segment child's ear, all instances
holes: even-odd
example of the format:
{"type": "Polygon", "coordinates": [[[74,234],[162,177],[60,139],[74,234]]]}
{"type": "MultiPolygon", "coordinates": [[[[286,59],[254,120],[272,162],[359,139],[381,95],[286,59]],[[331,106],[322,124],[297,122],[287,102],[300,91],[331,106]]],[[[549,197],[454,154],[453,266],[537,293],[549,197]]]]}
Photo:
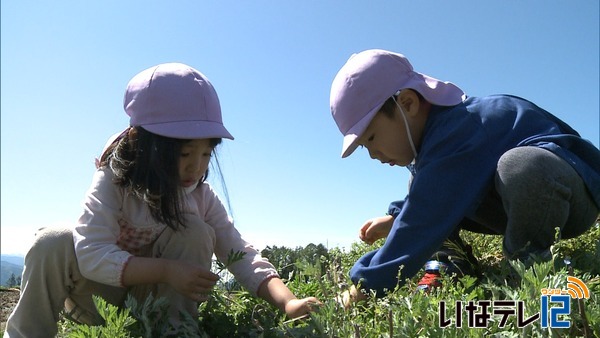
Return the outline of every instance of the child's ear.
{"type": "Polygon", "coordinates": [[[397,99],[398,103],[401,105],[405,112],[408,116],[413,117],[417,115],[419,111],[421,102],[417,94],[414,90],[410,89],[403,89],[400,93],[397,99]]]}

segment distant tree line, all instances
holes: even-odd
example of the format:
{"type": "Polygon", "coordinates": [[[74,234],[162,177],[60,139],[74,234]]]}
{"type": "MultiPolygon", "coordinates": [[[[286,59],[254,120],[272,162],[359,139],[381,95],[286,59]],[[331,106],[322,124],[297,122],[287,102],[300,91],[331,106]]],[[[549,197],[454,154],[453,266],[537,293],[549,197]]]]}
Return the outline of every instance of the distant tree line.
{"type": "Polygon", "coordinates": [[[15,276],[15,274],[13,273],[11,273],[10,277],[7,279],[4,285],[4,286],[9,287],[19,287],[21,284],[21,277],[19,276],[15,276]]]}
{"type": "MultiPolygon", "coordinates": [[[[323,276],[325,269],[328,265],[329,259],[329,253],[326,247],[321,244],[317,245],[311,243],[304,247],[297,247],[294,249],[286,247],[268,246],[261,251],[261,255],[269,260],[275,267],[282,278],[290,281],[303,277],[300,275],[309,272],[314,276],[323,276]],[[317,271],[306,271],[314,268],[317,271]]],[[[308,276],[304,276],[306,279],[308,276]]]]}

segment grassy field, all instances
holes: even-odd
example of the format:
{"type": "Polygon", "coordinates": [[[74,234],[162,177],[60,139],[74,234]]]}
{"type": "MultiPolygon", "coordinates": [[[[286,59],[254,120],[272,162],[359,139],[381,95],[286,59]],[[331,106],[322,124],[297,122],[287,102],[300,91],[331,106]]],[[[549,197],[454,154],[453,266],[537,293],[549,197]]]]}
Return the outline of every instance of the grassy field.
{"type": "MultiPolygon", "coordinates": [[[[186,318],[191,322],[197,321],[202,329],[201,337],[600,337],[600,225],[596,224],[586,234],[575,239],[559,241],[552,249],[553,261],[527,266],[508,262],[501,254],[501,237],[462,232],[463,239],[471,244],[480,264],[480,276],[466,276],[455,283],[445,275],[443,286],[428,294],[413,291],[420,276],[415,277],[383,298],[371,298],[346,310],[335,299],[350,283],[347,273],[356,259],[374,247],[356,243],[348,251],[333,247],[324,254],[298,255],[293,263],[280,267],[281,258],[272,258],[287,279],[287,285],[298,297],[317,296],[323,303],[317,310],[305,318],[290,320],[263,301],[252,297],[233,282],[225,284],[215,291],[209,301],[201,304],[199,318],[186,318]],[[580,279],[590,291],[590,298],[550,298],[550,293],[574,288],[568,282],[569,275],[580,279]]],[[[167,301],[149,299],[143,304],[128,301],[126,310],[120,312],[98,300],[98,307],[108,323],[102,327],[89,327],[65,321],[61,324],[60,337],[157,337],[166,335],[167,326],[163,314],[167,301]]],[[[181,332],[177,337],[198,337],[198,333],[181,332]]]]}

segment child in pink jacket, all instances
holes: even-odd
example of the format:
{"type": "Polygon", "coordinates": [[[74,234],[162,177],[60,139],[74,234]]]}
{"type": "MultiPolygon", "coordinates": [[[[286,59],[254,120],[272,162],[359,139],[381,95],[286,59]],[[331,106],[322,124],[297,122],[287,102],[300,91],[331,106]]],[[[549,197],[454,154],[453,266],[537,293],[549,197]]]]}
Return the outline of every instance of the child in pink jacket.
{"type": "Polygon", "coordinates": [[[266,300],[293,318],[308,313],[315,298],[297,299],[280,279],[274,267],[243,239],[234,226],[218,196],[205,181],[208,174],[208,164],[222,138],[234,139],[222,123],[220,104],[214,88],[203,74],[185,64],[169,63],[152,67],[141,72],[128,83],[123,106],[130,117],[130,127],[109,141],[98,163],[98,168],[83,203],[83,212],[75,228],[54,229],[47,228],[40,231],[25,259],[20,300],[7,322],[5,337],[46,337],[55,335],[60,313],[64,308],[73,320],[92,325],[101,324],[101,319],[93,304],[92,295],[98,295],[115,305],[122,305],[128,292],[142,300],[149,295],[169,298],[169,317],[175,331],[180,323],[179,312],[184,311],[197,318],[198,303],[206,300],[220,277],[210,271],[213,254],[224,263],[231,251],[245,253],[243,259],[232,264],[229,268],[239,282],[255,295],[266,300]]]}

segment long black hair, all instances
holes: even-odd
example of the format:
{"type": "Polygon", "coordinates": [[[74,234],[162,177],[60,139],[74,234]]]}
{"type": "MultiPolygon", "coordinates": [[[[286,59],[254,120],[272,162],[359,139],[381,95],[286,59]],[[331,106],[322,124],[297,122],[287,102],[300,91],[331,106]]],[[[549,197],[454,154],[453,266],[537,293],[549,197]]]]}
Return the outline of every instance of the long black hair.
{"type": "MultiPolygon", "coordinates": [[[[182,146],[191,140],[171,138],[162,136],[149,132],[141,127],[130,127],[108,147],[101,156],[99,166],[109,166],[115,176],[114,183],[123,188],[127,188],[135,197],[139,198],[147,204],[153,217],[157,222],[165,224],[176,231],[181,226],[186,227],[182,215],[182,192],[180,184],[178,164],[182,146]]],[[[217,145],[221,143],[222,138],[212,138],[209,143],[214,152],[217,145]]],[[[208,170],[203,176],[200,183],[204,182],[208,176],[208,170]]]]}

